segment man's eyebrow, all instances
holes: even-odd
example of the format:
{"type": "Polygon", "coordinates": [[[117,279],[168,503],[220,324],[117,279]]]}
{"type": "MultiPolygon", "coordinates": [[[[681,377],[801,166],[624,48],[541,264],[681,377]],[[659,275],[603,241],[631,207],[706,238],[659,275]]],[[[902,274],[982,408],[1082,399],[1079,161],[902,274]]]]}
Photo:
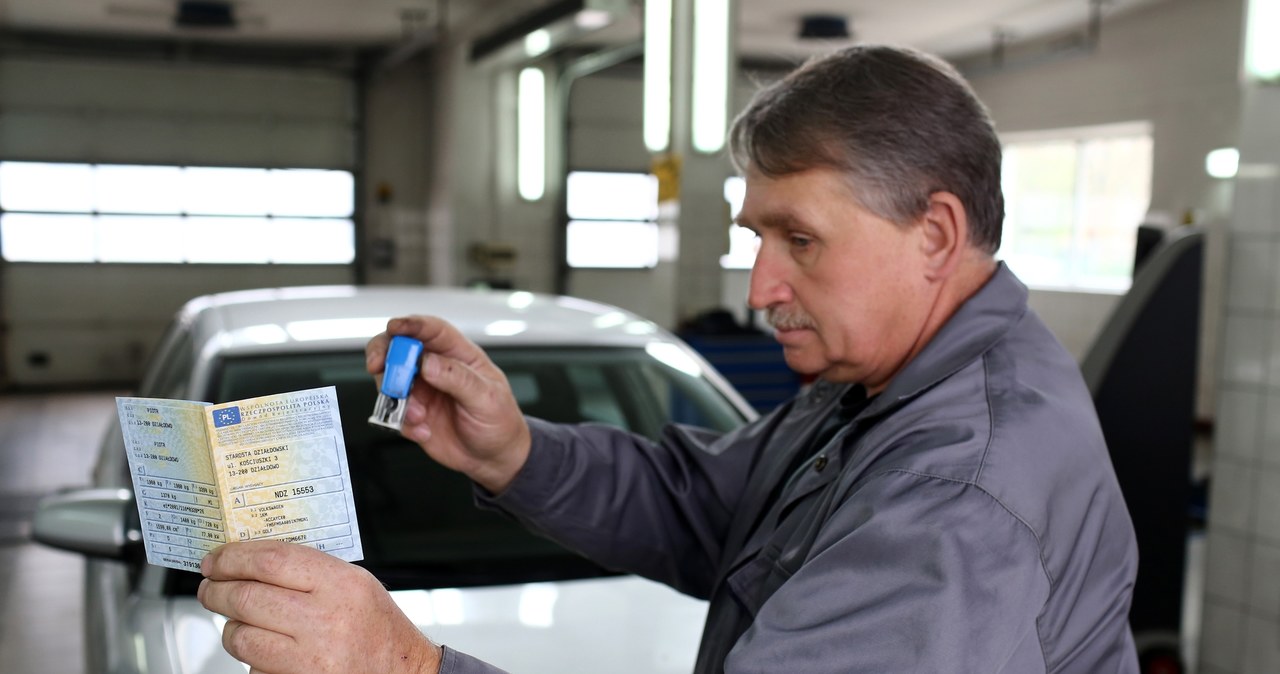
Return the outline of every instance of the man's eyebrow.
{"type": "Polygon", "coordinates": [[[789,211],[779,213],[769,213],[761,215],[757,218],[743,219],[741,214],[733,220],[734,224],[756,231],[764,229],[784,229],[793,226],[799,219],[789,211]]]}

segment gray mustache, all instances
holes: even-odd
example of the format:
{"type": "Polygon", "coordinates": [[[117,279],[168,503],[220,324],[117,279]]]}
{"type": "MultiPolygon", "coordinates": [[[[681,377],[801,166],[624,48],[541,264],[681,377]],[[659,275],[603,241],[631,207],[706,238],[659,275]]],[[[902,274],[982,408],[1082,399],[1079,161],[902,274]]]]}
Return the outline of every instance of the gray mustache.
{"type": "Polygon", "coordinates": [[[812,318],[802,311],[775,307],[769,307],[765,314],[766,322],[775,329],[782,330],[805,329],[811,329],[815,327],[812,318]]]}

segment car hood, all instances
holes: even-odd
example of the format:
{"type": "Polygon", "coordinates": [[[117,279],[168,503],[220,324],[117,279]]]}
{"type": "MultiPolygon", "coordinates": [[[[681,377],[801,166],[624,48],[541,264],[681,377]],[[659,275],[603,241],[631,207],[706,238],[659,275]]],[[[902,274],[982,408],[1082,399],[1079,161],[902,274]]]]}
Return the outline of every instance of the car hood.
{"type": "MultiPolygon", "coordinates": [[[[398,591],[391,593],[399,606],[434,641],[482,659],[516,674],[541,672],[582,673],[606,671],[622,674],[687,673],[692,669],[706,613],[706,603],[684,596],[662,585],[632,576],[599,579],[478,588],[398,591]]],[[[193,597],[170,601],[165,641],[172,646],[175,669],[182,674],[244,674],[248,668],[231,658],[221,647],[221,630],[226,620],[205,610],[193,597]]]]}

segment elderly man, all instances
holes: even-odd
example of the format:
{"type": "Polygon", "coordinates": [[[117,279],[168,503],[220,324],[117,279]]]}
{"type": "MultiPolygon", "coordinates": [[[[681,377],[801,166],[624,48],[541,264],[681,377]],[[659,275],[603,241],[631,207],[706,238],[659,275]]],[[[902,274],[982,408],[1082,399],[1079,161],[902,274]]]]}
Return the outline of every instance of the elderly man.
{"type": "MultiPolygon", "coordinates": [[[[673,426],[657,444],[602,425],[560,426],[521,416],[502,372],[450,325],[428,316],[391,320],[387,332],[423,339],[428,354],[407,411],[405,433],[437,461],[472,478],[479,500],[609,567],[638,573],[711,601],[696,672],[790,672],[1136,672],[1138,666],[1127,618],[1137,559],[1132,529],[1091,404],[1074,362],[1027,307],[1025,288],[994,257],[1001,229],[1000,148],[986,111],[960,77],[941,61],[901,48],[855,47],[809,63],[758,95],[732,128],[732,152],[748,184],[739,222],[760,237],[748,302],[766,313],[792,369],[819,378],[811,389],[755,423],[722,437],[673,426]]],[[[267,543],[226,545],[205,559],[201,601],[230,619],[223,636],[226,649],[261,672],[487,672],[491,666],[422,637],[366,572],[306,548],[267,543]]],[[[380,373],[388,339],[384,333],[368,345],[369,371],[380,373]]]]}

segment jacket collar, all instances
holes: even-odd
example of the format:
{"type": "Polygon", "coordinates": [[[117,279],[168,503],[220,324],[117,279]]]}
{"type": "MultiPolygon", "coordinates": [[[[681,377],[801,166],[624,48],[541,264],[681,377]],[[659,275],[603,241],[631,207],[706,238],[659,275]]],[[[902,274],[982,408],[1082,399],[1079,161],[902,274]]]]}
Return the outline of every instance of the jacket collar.
{"type": "Polygon", "coordinates": [[[929,342],[893,379],[886,388],[858,417],[865,417],[880,414],[912,398],[971,363],[995,345],[1027,312],[1027,289],[1001,261],[991,278],[972,296],[965,301],[929,342]]]}

